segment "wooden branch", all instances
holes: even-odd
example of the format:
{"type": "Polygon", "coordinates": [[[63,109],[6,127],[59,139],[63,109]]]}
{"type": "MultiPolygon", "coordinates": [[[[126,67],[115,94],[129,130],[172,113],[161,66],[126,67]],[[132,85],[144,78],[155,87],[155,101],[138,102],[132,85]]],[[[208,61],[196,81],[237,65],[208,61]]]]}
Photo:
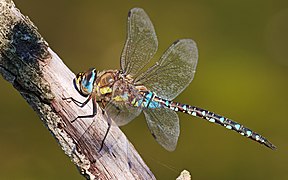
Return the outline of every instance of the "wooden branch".
{"type": "MultiPolygon", "coordinates": [[[[84,100],[73,87],[73,79],[75,75],[70,71],[56,54],[51,50],[46,42],[37,31],[37,29],[27,16],[22,15],[11,0],[0,0],[0,72],[4,78],[14,86],[28,103],[39,115],[45,125],[58,142],[63,150],[71,159],[83,175],[88,179],[155,179],[154,176],[125,136],[118,127],[112,127],[110,133],[105,141],[105,145],[102,151],[98,152],[107,127],[107,123],[101,113],[98,113],[94,119],[80,119],[72,124],[70,121],[79,115],[91,114],[92,110],[90,106],[82,109],[71,103],[62,100],[63,97],[73,97],[82,101],[84,100]]],[[[98,112],[101,112],[99,108],[98,112]]]]}

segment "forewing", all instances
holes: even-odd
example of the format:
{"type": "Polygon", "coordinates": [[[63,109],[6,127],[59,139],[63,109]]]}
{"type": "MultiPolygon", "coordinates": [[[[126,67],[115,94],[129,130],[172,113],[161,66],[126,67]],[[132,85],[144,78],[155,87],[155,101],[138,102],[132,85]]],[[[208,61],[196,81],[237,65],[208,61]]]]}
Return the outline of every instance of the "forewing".
{"type": "Polygon", "coordinates": [[[146,109],[143,111],[145,115],[147,123],[151,133],[158,143],[166,149],[166,150],[171,151],[175,150],[180,132],[178,115],[173,111],[169,109],[160,108],[157,108],[153,109],[146,109]]]}
{"type": "Polygon", "coordinates": [[[142,84],[162,98],[170,100],[174,99],[177,95],[181,93],[190,83],[193,80],[196,69],[198,58],[198,52],[196,44],[193,40],[189,39],[183,39],[175,42],[168,48],[157,63],[139,76],[135,80],[135,84],[142,84]]]}
{"type": "Polygon", "coordinates": [[[149,61],[153,57],[156,52],[158,47],[158,43],[155,31],[153,25],[148,16],[143,9],[139,8],[134,8],[129,11],[128,18],[128,29],[127,38],[121,57],[121,69],[125,74],[129,74],[133,76],[137,74],[149,61]]]}

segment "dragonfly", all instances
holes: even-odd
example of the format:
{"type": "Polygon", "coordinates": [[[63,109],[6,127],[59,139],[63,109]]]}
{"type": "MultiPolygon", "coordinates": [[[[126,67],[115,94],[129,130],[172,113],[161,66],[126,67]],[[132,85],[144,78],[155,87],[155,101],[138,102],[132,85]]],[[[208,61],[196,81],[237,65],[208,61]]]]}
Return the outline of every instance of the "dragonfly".
{"type": "Polygon", "coordinates": [[[77,106],[84,107],[91,99],[93,106],[93,114],[78,116],[72,122],[78,119],[89,118],[93,118],[97,113],[97,103],[101,108],[103,113],[107,115],[108,123],[108,127],[101,145],[100,150],[102,149],[110,128],[113,123],[119,126],[125,125],[137,117],[142,112],[144,113],[150,132],[157,142],[168,151],[175,150],[180,132],[178,116],[176,112],[182,112],[222,126],[230,130],[235,131],[249,138],[274,150],[277,147],[261,135],[239,123],[225,117],[201,108],[173,101],[191,82],[194,77],[198,60],[198,51],[196,43],[190,39],[181,39],[176,41],[166,50],[162,56],[152,67],[144,69],[155,54],[158,47],[158,42],[154,27],[150,19],[143,9],[139,8],[132,8],[128,14],[128,30],[127,37],[120,59],[120,70],[107,70],[99,72],[93,67],[88,70],[77,74],[74,80],[74,85],[79,94],[87,98],[83,103],[71,97],[63,99],[68,100],[72,100],[77,106]]]}

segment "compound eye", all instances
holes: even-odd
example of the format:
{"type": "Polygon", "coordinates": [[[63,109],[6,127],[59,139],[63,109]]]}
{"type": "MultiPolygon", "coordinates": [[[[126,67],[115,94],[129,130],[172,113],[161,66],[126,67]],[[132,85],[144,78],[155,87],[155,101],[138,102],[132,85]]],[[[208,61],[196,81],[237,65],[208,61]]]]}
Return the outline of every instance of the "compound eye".
{"type": "Polygon", "coordinates": [[[83,75],[83,73],[81,72],[77,74],[76,77],[77,80],[81,79],[81,78],[83,75]]]}
{"type": "Polygon", "coordinates": [[[83,73],[78,73],[76,76],[75,81],[77,85],[80,85],[83,78],[83,73]]]}

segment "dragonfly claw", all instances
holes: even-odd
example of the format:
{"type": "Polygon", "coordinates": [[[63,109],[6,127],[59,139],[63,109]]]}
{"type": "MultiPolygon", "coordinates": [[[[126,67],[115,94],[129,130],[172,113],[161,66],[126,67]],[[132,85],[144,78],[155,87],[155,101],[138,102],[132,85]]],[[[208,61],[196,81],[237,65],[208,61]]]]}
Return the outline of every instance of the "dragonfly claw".
{"type": "Polygon", "coordinates": [[[78,117],[73,120],[69,122],[74,123],[78,118],[78,117]]]}
{"type": "Polygon", "coordinates": [[[65,98],[67,97],[62,97],[63,102],[64,101],[67,101],[69,104],[71,101],[71,99],[72,97],[65,98]]]}

